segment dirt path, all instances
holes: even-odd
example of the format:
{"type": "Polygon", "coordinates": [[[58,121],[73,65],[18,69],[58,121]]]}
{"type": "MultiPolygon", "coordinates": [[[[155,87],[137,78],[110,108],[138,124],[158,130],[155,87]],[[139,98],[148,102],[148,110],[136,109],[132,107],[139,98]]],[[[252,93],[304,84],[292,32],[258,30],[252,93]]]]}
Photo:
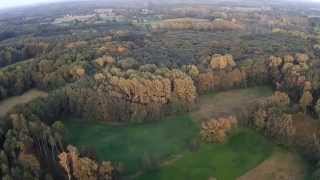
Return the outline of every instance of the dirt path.
{"type": "Polygon", "coordinates": [[[41,91],[33,89],[32,89],[19,96],[16,96],[8,98],[4,100],[0,101],[0,117],[1,117],[5,116],[7,112],[15,106],[19,104],[26,103],[38,97],[44,97],[48,95],[46,92],[41,91]]]}
{"type": "Polygon", "coordinates": [[[305,174],[306,172],[303,160],[296,154],[289,152],[288,152],[281,150],[276,150],[272,155],[272,156],[256,167],[237,179],[238,180],[304,180],[305,174]]]}

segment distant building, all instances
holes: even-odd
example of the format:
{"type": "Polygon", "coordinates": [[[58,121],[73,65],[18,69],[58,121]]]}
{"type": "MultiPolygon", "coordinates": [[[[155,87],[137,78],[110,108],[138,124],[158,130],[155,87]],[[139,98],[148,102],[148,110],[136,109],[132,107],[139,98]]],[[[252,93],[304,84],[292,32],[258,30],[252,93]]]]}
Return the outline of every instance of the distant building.
{"type": "Polygon", "coordinates": [[[109,8],[111,9],[98,9],[94,10],[96,14],[97,13],[98,14],[102,14],[106,16],[116,16],[116,15],[113,9],[109,8]]]}
{"type": "Polygon", "coordinates": [[[140,13],[143,15],[149,15],[154,13],[153,10],[144,8],[140,10],[140,13]]]}

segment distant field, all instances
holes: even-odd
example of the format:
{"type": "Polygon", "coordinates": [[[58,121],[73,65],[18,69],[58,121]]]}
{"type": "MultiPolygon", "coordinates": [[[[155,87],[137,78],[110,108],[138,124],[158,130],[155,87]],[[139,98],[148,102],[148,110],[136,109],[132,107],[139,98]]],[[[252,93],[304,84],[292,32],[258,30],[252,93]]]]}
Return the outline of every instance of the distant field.
{"type": "Polygon", "coordinates": [[[1,117],[5,116],[8,111],[15,106],[19,104],[21,104],[26,103],[34,99],[39,97],[43,97],[47,96],[47,93],[45,92],[34,89],[32,89],[19,96],[16,96],[8,98],[4,100],[0,101],[0,117],[1,117]]]}

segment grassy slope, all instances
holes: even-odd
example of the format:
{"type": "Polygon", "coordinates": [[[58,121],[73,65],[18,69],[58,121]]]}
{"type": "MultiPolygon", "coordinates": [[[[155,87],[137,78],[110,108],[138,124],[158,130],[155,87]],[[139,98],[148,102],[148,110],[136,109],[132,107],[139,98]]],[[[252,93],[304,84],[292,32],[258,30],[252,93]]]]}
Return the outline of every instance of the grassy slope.
{"type": "Polygon", "coordinates": [[[243,129],[230,138],[230,140],[225,144],[208,144],[202,145],[198,151],[194,152],[185,152],[182,158],[163,168],[158,171],[150,172],[136,179],[147,180],[147,179],[160,180],[164,180],[168,179],[175,180],[181,180],[179,179],[190,180],[194,179],[201,180],[206,180],[210,177],[215,177],[218,179],[229,180],[233,180],[258,164],[267,158],[271,153],[274,146],[265,139],[265,138],[250,130],[243,129]]]}
{"type": "Polygon", "coordinates": [[[69,132],[67,136],[67,141],[70,142],[80,148],[83,147],[94,147],[96,150],[98,158],[124,163],[126,168],[128,171],[127,173],[131,174],[141,169],[143,165],[142,164],[143,159],[147,156],[159,159],[164,159],[170,156],[184,151],[193,138],[197,136],[199,131],[198,126],[189,116],[177,116],[179,117],[169,118],[160,122],[156,122],[151,124],[145,124],[114,127],[115,126],[108,125],[101,123],[92,123],[86,122],[76,123],[70,120],[65,122],[65,124],[69,132]]]}

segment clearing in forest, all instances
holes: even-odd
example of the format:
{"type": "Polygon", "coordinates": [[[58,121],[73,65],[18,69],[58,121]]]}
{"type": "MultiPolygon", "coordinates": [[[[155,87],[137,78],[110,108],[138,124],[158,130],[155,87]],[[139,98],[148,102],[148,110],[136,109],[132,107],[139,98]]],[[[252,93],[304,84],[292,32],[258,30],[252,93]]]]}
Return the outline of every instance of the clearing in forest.
{"type": "Polygon", "coordinates": [[[137,180],[168,180],[166,179],[175,180],[179,180],[183,179],[188,180],[192,180],[196,179],[203,180],[207,180],[211,177],[220,180],[233,180],[240,176],[249,170],[255,167],[272,154],[273,145],[267,139],[253,131],[248,129],[241,129],[233,135],[225,144],[201,144],[196,151],[188,151],[181,154],[181,158],[155,171],[150,171],[137,178],[137,180]]]}
{"type": "Polygon", "coordinates": [[[198,120],[209,119],[216,115],[225,114],[229,114],[233,115],[240,110],[246,108],[252,102],[260,98],[267,97],[272,95],[273,91],[269,86],[260,86],[256,87],[242,89],[238,89],[221,92],[217,92],[211,93],[199,97],[199,106],[197,110],[192,113],[193,118],[198,120]]]}
{"type": "Polygon", "coordinates": [[[300,156],[294,153],[285,151],[280,149],[276,148],[275,152],[271,155],[271,157],[266,160],[262,163],[242,176],[237,179],[238,180],[294,180],[304,180],[306,176],[306,172],[307,172],[305,163],[301,158],[300,156]]]}
{"type": "Polygon", "coordinates": [[[272,89],[267,86],[213,93],[200,97],[199,104],[199,109],[188,115],[169,117],[157,122],[141,124],[131,124],[124,126],[109,125],[101,122],[87,121],[76,119],[69,119],[64,122],[68,131],[66,139],[70,144],[74,144],[80,149],[84,149],[95,152],[99,160],[110,160],[114,162],[121,162],[124,166],[124,174],[139,180],[149,179],[160,180],[201,179],[206,180],[210,177],[226,180],[233,180],[241,176],[241,179],[264,173],[266,168],[273,172],[283,168],[283,173],[293,169],[297,173],[303,172],[303,164],[299,161],[295,161],[291,153],[285,151],[277,152],[277,148],[263,136],[252,130],[246,129],[240,129],[233,133],[233,134],[225,144],[207,144],[199,143],[198,139],[199,131],[199,120],[211,117],[218,114],[232,114],[239,110],[247,105],[254,100],[272,95],[272,89]],[[276,162],[281,154],[282,164],[273,167],[272,162],[276,162]],[[284,164],[292,164],[291,168],[284,168],[284,164]]]}
{"type": "Polygon", "coordinates": [[[272,145],[262,136],[253,131],[245,129],[239,130],[226,144],[202,144],[197,141],[199,133],[199,125],[198,120],[200,116],[223,111],[227,113],[242,106],[252,100],[272,94],[272,90],[267,87],[256,87],[247,89],[235,90],[209,94],[200,98],[199,104],[200,108],[190,115],[186,115],[170,117],[157,122],[141,124],[131,124],[124,126],[117,126],[91,121],[85,121],[77,119],[71,119],[64,121],[68,132],[66,138],[68,142],[75,145],[80,149],[86,149],[90,151],[94,151],[97,155],[98,159],[110,160],[114,162],[121,162],[124,166],[126,175],[142,174],[142,176],[135,176],[139,179],[147,179],[151,177],[154,179],[182,179],[187,175],[195,179],[199,178],[218,177],[228,180],[239,176],[243,174],[260,163],[270,155],[272,151],[272,145]]]}
{"type": "Polygon", "coordinates": [[[141,170],[155,168],[159,165],[161,161],[166,160],[175,155],[188,149],[188,147],[197,136],[199,132],[198,124],[193,121],[190,116],[186,115],[167,118],[157,122],[142,124],[132,124],[125,126],[120,126],[108,125],[104,123],[83,121],[79,121],[78,119],[72,119],[65,121],[65,125],[68,131],[67,134],[67,142],[75,145],[80,149],[94,150],[99,159],[110,160],[114,162],[119,162],[124,165],[124,174],[129,175],[135,174],[141,170]]]}
{"type": "Polygon", "coordinates": [[[48,94],[45,92],[39,90],[33,89],[31,90],[30,90],[21,95],[8,98],[4,100],[0,101],[0,117],[1,117],[5,116],[7,112],[15,106],[19,104],[21,104],[29,102],[34,99],[40,97],[46,97],[48,94]]]}

